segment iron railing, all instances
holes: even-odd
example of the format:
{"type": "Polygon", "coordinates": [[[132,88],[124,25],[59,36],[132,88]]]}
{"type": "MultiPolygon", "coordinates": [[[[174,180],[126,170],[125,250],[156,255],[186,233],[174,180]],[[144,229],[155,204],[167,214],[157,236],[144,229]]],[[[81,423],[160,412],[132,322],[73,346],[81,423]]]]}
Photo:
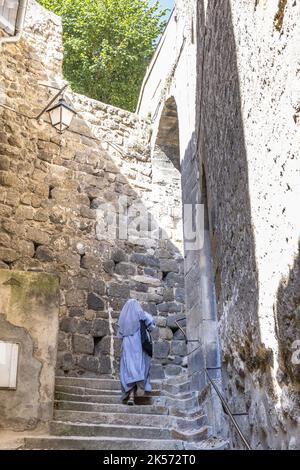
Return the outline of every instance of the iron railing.
{"type": "MultiPolygon", "coordinates": [[[[243,416],[249,413],[232,413],[227,402],[221,393],[218,387],[214,381],[209,375],[208,368],[203,369],[210,384],[211,384],[215,391],[222,404],[223,409],[224,413],[228,416],[237,432],[241,439],[247,450],[252,450],[252,449],[249,443],[240,428],[234,416],[243,416]]],[[[178,322],[186,319],[184,318],[179,319],[175,322],[178,327],[183,334],[184,335],[186,344],[190,342],[187,338],[186,332],[183,329],[178,322]]],[[[213,369],[220,369],[218,368],[210,368],[213,369]]]]}

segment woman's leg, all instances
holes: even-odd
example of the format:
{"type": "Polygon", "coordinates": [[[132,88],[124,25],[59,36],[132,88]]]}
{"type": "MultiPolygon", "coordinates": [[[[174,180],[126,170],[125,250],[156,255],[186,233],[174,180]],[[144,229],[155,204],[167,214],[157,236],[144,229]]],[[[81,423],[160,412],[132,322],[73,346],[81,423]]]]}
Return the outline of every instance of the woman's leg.
{"type": "Polygon", "coordinates": [[[134,387],[130,390],[128,399],[127,404],[127,405],[132,406],[134,405],[134,397],[135,387],[134,387]]]}
{"type": "Polygon", "coordinates": [[[136,387],[135,394],[136,397],[143,397],[145,393],[145,388],[144,381],[140,381],[136,383],[136,387]]]}

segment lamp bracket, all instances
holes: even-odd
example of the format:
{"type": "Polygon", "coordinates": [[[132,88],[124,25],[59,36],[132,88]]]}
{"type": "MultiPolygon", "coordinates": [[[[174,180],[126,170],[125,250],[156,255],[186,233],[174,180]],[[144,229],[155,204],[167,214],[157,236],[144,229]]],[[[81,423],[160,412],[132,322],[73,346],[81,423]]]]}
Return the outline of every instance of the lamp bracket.
{"type": "Polygon", "coordinates": [[[55,101],[65,90],[67,88],[68,84],[65,84],[58,92],[50,101],[36,117],[36,118],[34,119],[39,120],[41,117],[47,110],[55,101]]]}

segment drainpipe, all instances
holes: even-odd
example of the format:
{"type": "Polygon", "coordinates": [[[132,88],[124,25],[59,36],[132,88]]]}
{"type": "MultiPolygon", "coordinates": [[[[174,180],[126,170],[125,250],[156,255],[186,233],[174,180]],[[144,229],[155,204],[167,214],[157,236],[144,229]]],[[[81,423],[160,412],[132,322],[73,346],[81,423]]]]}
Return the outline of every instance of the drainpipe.
{"type": "Polygon", "coordinates": [[[14,36],[8,37],[0,38],[0,46],[5,43],[14,43],[20,40],[22,36],[23,32],[24,24],[26,13],[28,2],[28,0],[20,0],[17,17],[16,21],[15,34],[14,36]]]}

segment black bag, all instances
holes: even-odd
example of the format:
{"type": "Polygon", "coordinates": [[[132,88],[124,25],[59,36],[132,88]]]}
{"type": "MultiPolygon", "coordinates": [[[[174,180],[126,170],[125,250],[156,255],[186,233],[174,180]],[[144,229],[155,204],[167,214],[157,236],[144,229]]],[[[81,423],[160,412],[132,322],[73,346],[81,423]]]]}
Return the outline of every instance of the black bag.
{"type": "Polygon", "coordinates": [[[153,356],[153,348],[152,339],[150,334],[146,326],[145,320],[140,320],[140,321],[141,341],[143,350],[151,357],[153,356]]]}

